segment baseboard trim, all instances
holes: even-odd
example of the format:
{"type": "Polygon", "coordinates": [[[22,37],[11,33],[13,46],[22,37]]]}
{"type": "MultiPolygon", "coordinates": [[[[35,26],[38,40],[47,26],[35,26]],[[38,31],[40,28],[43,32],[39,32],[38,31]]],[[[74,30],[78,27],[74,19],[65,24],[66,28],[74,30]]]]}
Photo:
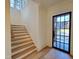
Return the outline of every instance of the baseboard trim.
{"type": "Polygon", "coordinates": [[[73,55],[71,54],[70,55],[73,59],[73,55]]]}
{"type": "Polygon", "coordinates": [[[41,52],[42,50],[46,48],[51,48],[48,46],[46,46],[44,47],[38,51],[36,52],[41,52]]]}

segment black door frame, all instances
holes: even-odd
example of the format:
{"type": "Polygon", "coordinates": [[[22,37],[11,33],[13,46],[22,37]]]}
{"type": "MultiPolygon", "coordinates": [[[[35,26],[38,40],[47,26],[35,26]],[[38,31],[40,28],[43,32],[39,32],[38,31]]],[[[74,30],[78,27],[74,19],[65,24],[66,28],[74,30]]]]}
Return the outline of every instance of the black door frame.
{"type": "Polygon", "coordinates": [[[70,54],[70,50],[71,40],[71,15],[72,17],[71,13],[72,15],[71,11],[69,12],[68,12],[56,15],[52,16],[52,48],[55,48],[56,49],[67,53],[70,54]],[[69,14],[70,15],[69,26],[69,52],[62,50],[58,48],[54,47],[54,35],[55,37],[54,32],[54,17],[61,15],[65,15],[63,14],[69,14]]]}

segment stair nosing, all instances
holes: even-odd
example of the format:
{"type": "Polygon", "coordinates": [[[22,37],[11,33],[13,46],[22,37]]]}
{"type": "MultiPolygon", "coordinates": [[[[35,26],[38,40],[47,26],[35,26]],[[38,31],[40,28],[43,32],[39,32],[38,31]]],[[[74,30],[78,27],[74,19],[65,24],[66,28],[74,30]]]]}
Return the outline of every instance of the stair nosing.
{"type": "Polygon", "coordinates": [[[12,40],[17,41],[15,40],[20,40],[29,38],[31,37],[26,37],[17,39],[16,38],[12,38],[12,40]]]}
{"type": "Polygon", "coordinates": [[[12,47],[11,49],[14,49],[23,45],[26,45],[33,42],[31,41],[27,43],[23,43],[12,47]]]}
{"type": "Polygon", "coordinates": [[[21,34],[19,35],[13,35],[10,37],[15,37],[22,36],[29,35],[27,34],[21,34]]]}
{"type": "Polygon", "coordinates": [[[26,30],[20,31],[22,30],[18,30],[16,31],[12,31],[12,33],[19,32],[26,32],[26,30]]]}
{"type": "Polygon", "coordinates": [[[35,45],[31,45],[31,46],[24,48],[21,49],[12,53],[12,56],[25,50],[30,48],[34,46],[35,45]]]}
{"type": "Polygon", "coordinates": [[[16,58],[17,59],[21,59],[26,56],[27,56],[36,50],[36,48],[31,51],[21,56],[16,58]]]}
{"type": "Polygon", "coordinates": [[[17,33],[13,35],[19,35],[26,34],[28,33],[24,33],[18,34],[17,33]]]}
{"type": "Polygon", "coordinates": [[[28,33],[25,31],[21,32],[23,31],[19,32],[11,32],[15,34],[16,33],[28,33]]]}
{"type": "Polygon", "coordinates": [[[11,37],[15,38],[16,37],[21,37],[26,36],[26,37],[31,35],[27,34],[21,34],[19,35],[12,35],[11,37]]]}
{"type": "Polygon", "coordinates": [[[30,35],[26,35],[25,36],[15,37],[12,38],[16,39],[25,38],[30,37],[30,35]]]}
{"type": "Polygon", "coordinates": [[[16,42],[21,42],[29,40],[32,40],[30,39],[22,39],[24,40],[19,40],[11,42],[11,44],[18,43],[16,42]]]}
{"type": "Polygon", "coordinates": [[[25,33],[25,34],[13,35],[11,36],[13,37],[24,36],[22,35],[26,36],[24,35],[30,35],[28,34],[25,33]]]}

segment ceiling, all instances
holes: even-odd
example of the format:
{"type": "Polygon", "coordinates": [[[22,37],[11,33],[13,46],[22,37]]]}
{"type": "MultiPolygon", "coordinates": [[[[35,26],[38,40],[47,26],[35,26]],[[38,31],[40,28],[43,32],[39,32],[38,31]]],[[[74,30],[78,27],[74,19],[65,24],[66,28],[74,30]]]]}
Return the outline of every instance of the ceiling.
{"type": "Polygon", "coordinates": [[[65,1],[67,0],[34,0],[32,1],[38,2],[41,6],[48,7],[59,2],[65,1]]]}

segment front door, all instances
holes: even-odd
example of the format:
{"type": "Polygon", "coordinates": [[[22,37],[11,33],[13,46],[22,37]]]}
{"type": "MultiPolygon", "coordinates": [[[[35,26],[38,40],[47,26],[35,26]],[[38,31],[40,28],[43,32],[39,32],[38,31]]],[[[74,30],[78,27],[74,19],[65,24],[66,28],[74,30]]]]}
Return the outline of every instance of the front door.
{"type": "Polygon", "coordinates": [[[70,26],[71,20],[71,12],[66,12],[68,13],[65,13],[53,16],[53,47],[62,51],[69,53],[70,51],[70,37],[71,25],[70,26]]]}

